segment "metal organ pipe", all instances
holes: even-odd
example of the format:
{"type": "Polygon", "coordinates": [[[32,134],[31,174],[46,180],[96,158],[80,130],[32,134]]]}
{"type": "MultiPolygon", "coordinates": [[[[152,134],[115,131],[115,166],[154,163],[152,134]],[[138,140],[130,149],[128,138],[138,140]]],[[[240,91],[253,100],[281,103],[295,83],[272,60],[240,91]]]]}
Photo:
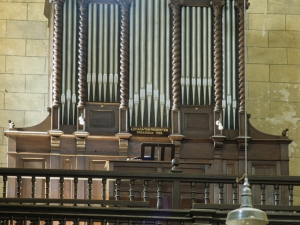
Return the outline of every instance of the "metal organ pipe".
{"type": "Polygon", "coordinates": [[[76,68],[77,66],[77,50],[76,46],[77,42],[76,41],[77,37],[76,35],[77,29],[76,31],[77,25],[77,5],[75,1],[71,1],[73,2],[73,41],[73,48],[72,46],[73,51],[72,68],[72,115],[73,117],[72,124],[75,125],[76,119],[75,115],[76,109],[76,104],[77,98],[75,92],[76,94],[76,88],[77,72],[76,68]]]}
{"type": "Polygon", "coordinates": [[[169,114],[171,106],[170,93],[170,82],[169,80],[171,72],[170,69],[170,65],[171,57],[169,53],[170,53],[170,45],[168,44],[170,39],[170,17],[170,12],[167,1],[166,4],[166,26],[166,66],[166,117],[167,121],[166,122],[168,128],[169,124],[169,114]]]}
{"type": "Polygon", "coordinates": [[[141,37],[140,35],[141,43],[141,65],[140,72],[141,76],[140,77],[140,100],[141,120],[141,125],[144,126],[145,103],[146,95],[146,90],[145,86],[146,82],[145,80],[146,72],[146,12],[146,3],[145,1],[141,1],[141,37]]]}
{"type": "Polygon", "coordinates": [[[67,110],[67,124],[69,124],[70,118],[70,113],[71,95],[71,72],[72,66],[71,62],[72,56],[72,10],[72,4],[71,6],[72,1],[69,0],[67,3],[68,13],[68,20],[67,24],[68,28],[67,37],[67,55],[68,53],[67,62],[67,90],[66,94],[67,110]]]}
{"type": "Polygon", "coordinates": [[[96,69],[97,45],[96,39],[97,35],[97,5],[93,4],[92,5],[92,10],[93,14],[92,16],[93,20],[92,31],[92,45],[93,43],[92,52],[92,100],[95,101],[95,97],[96,81],[96,69]]]}
{"type": "Polygon", "coordinates": [[[114,76],[114,39],[114,25],[115,27],[114,18],[115,18],[114,13],[114,9],[113,5],[110,5],[110,24],[109,26],[110,30],[109,41],[110,39],[109,50],[110,54],[109,61],[109,88],[110,98],[108,99],[113,99],[113,94],[114,76]]]}
{"type": "Polygon", "coordinates": [[[232,76],[233,74],[232,81],[232,94],[233,98],[232,105],[233,110],[232,115],[233,113],[233,129],[236,129],[236,116],[237,104],[237,100],[236,89],[237,91],[236,84],[237,75],[236,66],[236,50],[237,52],[236,45],[236,30],[235,23],[236,19],[235,8],[235,1],[232,1],[231,3],[232,15],[232,37],[231,35],[232,43],[232,76]]]}
{"type": "Polygon", "coordinates": [[[191,63],[190,50],[190,41],[191,43],[190,34],[190,7],[187,7],[186,10],[186,46],[186,72],[185,77],[186,77],[185,81],[186,87],[186,92],[187,100],[186,104],[190,104],[189,100],[190,94],[190,67],[191,63]]]}
{"type": "Polygon", "coordinates": [[[106,4],[104,4],[104,28],[103,32],[104,34],[103,43],[104,47],[103,56],[103,77],[104,101],[105,103],[107,100],[107,83],[108,77],[107,79],[108,70],[107,72],[108,64],[108,27],[108,5],[106,4]]]}
{"type": "MultiPolygon", "coordinates": [[[[99,32],[98,43],[99,43],[98,62],[98,96],[100,103],[102,100],[102,92],[103,74],[103,53],[104,49],[103,44],[103,33],[104,32],[99,32]]],[[[103,31],[104,27],[103,15],[104,13],[104,8],[103,4],[99,4],[99,26],[98,30],[101,31],[103,31]]]]}
{"type": "Polygon", "coordinates": [[[192,104],[195,105],[196,95],[195,96],[196,88],[196,80],[197,62],[196,47],[196,43],[195,41],[197,40],[196,36],[197,32],[196,13],[196,8],[194,7],[192,7],[192,41],[194,41],[190,44],[192,44],[192,83],[192,104]]]}
{"type": "Polygon", "coordinates": [[[206,98],[208,82],[208,77],[207,79],[208,71],[207,63],[208,59],[208,54],[207,56],[208,48],[207,43],[208,39],[207,37],[208,33],[207,20],[207,7],[204,7],[203,10],[203,85],[204,101],[204,105],[208,104],[207,103],[206,98]]]}
{"type": "Polygon", "coordinates": [[[90,97],[91,81],[91,73],[92,67],[91,63],[92,53],[92,19],[92,4],[89,4],[88,9],[89,13],[88,14],[88,58],[87,73],[87,77],[88,95],[88,101],[90,101],[90,97]]]}
{"type": "Polygon", "coordinates": [[[135,20],[134,43],[135,54],[134,69],[134,101],[135,115],[136,125],[137,123],[138,117],[139,101],[140,103],[139,94],[139,78],[140,76],[139,71],[140,61],[139,63],[140,58],[139,56],[140,48],[139,50],[140,45],[139,40],[139,27],[140,13],[139,15],[140,10],[139,3],[141,1],[135,1],[135,17],[134,22],[135,20]]]}
{"type": "Polygon", "coordinates": [[[186,23],[184,22],[186,17],[186,7],[182,7],[181,16],[182,25],[181,28],[181,44],[182,42],[181,51],[181,96],[182,94],[181,99],[182,104],[184,104],[185,88],[185,84],[186,84],[185,80],[186,72],[186,44],[185,46],[186,40],[186,23]]]}
{"type": "Polygon", "coordinates": [[[226,44],[227,46],[226,37],[226,4],[225,2],[225,7],[222,8],[222,84],[224,85],[222,89],[222,107],[223,115],[222,122],[225,127],[226,125],[225,121],[226,115],[226,96],[227,90],[228,89],[224,88],[226,83],[227,65],[226,55],[227,49],[226,44]]]}
{"type": "Polygon", "coordinates": [[[208,59],[208,95],[209,97],[208,104],[212,104],[212,85],[213,81],[212,74],[212,35],[213,31],[212,24],[212,9],[210,6],[208,9],[208,16],[207,14],[208,20],[208,33],[207,31],[208,37],[208,57],[207,55],[208,59]]]}
{"type": "Polygon", "coordinates": [[[158,92],[159,70],[159,3],[158,1],[160,0],[154,0],[155,2],[154,13],[155,11],[154,22],[154,71],[153,78],[154,88],[153,94],[154,104],[154,121],[156,127],[157,125],[157,115],[158,105],[158,101],[159,95],[158,97],[158,92]]]}
{"type": "Polygon", "coordinates": [[[62,68],[62,76],[61,80],[62,80],[61,102],[62,108],[61,106],[62,114],[62,124],[64,124],[65,110],[65,104],[66,100],[65,91],[65,86],[66,68],[66,58],[67,60],[66,53],[66,28],[67,22],[66,24],[67,18],[67,6],[66,1],[63,6],[63,31],[62,50],[62,61],[63,59],[62,68]]]}
{"type": "MultiPolygon", "coordinates": [[[[133,116],[133,108],[134,94],[133,90],[134,74],[133,66],[134,60],[134,50],[133,46],[134,40],[133,36],[130,37],[129,52],[129,97],[128,106],[129,110],[130,126],[132,126],[133,116]]],[[[134,9],[133,4],[135,3],[132,3],[132,5],[130,9],[130,33],[131,35],[134,34],[134,28],[133,24],[134,18],[134,9]]],[[[136,119],[135,120],[136,122],[136,119]]]]}
{"type": "Polygon", "coordinates": [[[114,21],[115,25],[115,29],[114,34],[115,32],[114,39],[114,82],[115,98],[115,102],[117,102],[118,98],[117,99],[118,82],[119,78],[118,73],[118,53],[119,55],[118,46],[119,39],[118,35],[119,27],[118,28],[119,15],[118,4],[116,4],[115,6],[114,4],[115,16],[114,21]]]}
{"type": "Polygon", "coordinates": [[[196,27],[197,25],[197,84],[198,98],[198,102],[199,106],[201,104],[201,100],[202,74],[202,58],[203,60],[202,53],[202,43],[201,45],[202,37],[202,31],[201,27],[202,23],[202,9],[199,7],[197,7],[197,17],[196,19],[197,23],[196,27]]]}

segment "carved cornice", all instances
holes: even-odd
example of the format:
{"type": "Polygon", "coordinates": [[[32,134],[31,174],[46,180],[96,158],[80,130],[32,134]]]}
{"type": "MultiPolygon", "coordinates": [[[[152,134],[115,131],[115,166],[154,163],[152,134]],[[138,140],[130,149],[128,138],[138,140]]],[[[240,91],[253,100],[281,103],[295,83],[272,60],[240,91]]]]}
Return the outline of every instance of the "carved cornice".
{"type": "Polygon", "coordinates": [[[226,3],[222,0],[212,0],[210,3],[210,4],[212,7],[214,11],[215,16],[216,15],[220,15],[221,14],[221,10],[222,8],[225,4],[226,3]]]}
{"type": "Polygon", "coordinates": [[[179,10],[182,5],[184,4],[184,0],[170,0],[169,4],[168,4],[172,11],[174,11],[179,10]]]}
{"type": "Polygon", "coordinates": [[[249,0],[246,0],[246,5],[243,4],[245,4],[244,1],[245,0],[239,0],[235,3],[235,7],[238,9],[239,13],[244,13],[244,9],[248,10],[247,9],[249,8],[250,4],[248,1],[249,0]]]}

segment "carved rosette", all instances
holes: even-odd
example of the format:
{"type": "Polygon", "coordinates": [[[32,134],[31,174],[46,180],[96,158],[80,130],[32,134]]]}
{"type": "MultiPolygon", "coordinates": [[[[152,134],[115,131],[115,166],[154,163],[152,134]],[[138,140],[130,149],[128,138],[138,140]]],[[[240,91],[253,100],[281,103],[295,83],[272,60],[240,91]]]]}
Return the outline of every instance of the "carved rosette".
{"type": "Polygon", "coordinates": [[[128,105],[128,73],[129,69],[128,65],[129,59],[129,12],[129,7],[132,1],[130,0],[118,0],[121,10],[121,21],[120,52],[120,108],[127,109],[128,105]]]}
{"type": "Polygon", "coordinates": [[[77,2],[79,10],[79,31],[78,58],[78,108],[83,108],[85,105],[86,80],[86,72],[87,74],[86,62],[87,54],[86,56],[87,42],[87,11],[88,1],[86,0],[77,0],[77,2]]]}
{"type": "Polygon", "coordinates": [[[245,14],[245,10],[249,8],[250,3],[247,1],[245,6],[244,0],[238,0],[235,4],[235,6],[238,10],[239,22],[238,37],[238,75],[239,79],[238,83],[239,89],[239,112],[245,112],[245,17],[244,19],[245,14]]]}
{"type": "Polygon", "coordinates": [[[222,42],[221,37],[222,39],[221,28],[221,22],[222,24],[221,17],[222,7],[225,5],[224,1],[220,0],[212,0],[210,3],[213,8],[214,14],[214,84],[215,100],[215,104],[214,111],[217,112],[221,112],[222,110],[222,76],[221,78],[222,72],[222,42]]]}
{"type": "Polygon", "coordinates": [[[179,110],[180,102],[180,85],[181,67],[180,63],[181,63],[181,34],[180,13],[180,9],[183,3],[183,0],[171,0],[169,4],[170,9],[171,8],[173,20],[172,35],[172,93],[173,103],[172,110],[177,111],[179,110]]]}
{"type": "Polygon", "coordinates": [[[61,69],[61,53],[62,31],[62,5],[64,2],[64,0],[50,0],[49,2],[54,5],[53,6],[54,10],[53,33],[53,49],[52,70],[52,106],[57,107],[59,107],[60,101],[60,91],[61,69]]]}

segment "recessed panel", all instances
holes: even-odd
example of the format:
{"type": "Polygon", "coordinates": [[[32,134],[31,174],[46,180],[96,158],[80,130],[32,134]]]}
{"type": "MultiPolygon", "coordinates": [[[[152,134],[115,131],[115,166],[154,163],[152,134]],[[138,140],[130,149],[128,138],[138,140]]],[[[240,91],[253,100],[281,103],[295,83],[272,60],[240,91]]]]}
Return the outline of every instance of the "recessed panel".
{"type": "Polygon", "coordinates": [[[198,130],[205,131],[209,129],[209,115],[204,113],[196,113],[198,114],[192,113],[186,113],[185,116],[185,128],[189,130],[198,130]]]}
{"type": "Polygon", "coordinates": [[[114,118],[115,118],[115,114],[114,111],[110,110],[104,111],[106,110],[91,110],[90,113],[90,123],[91,127],[114,127],[115,123],[114,118]]]}

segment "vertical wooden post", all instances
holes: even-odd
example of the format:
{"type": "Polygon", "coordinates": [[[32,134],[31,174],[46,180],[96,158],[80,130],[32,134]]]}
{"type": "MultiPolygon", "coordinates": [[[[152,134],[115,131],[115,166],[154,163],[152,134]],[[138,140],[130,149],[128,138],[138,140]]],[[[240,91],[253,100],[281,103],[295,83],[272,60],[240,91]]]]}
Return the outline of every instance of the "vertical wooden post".
{"type": "Polygon", "coordinates": [[[211,6],[213,7],[214,15],[214,54],[213,52],[214,58],[214,93],[215,97],[214,116],[214,135],[211,137],[214,142],[214,149],[222,149],[224,141],[227,137],[222,134],[222,129],[219,129],[217,122],[218,120],[221,124],[222,122],[222,66],[222,36],[221,32],[222,28],[221,25],[222,23],[221,18],[222,8],[225,4],[223,0],[211,0],[211,6]]]}

